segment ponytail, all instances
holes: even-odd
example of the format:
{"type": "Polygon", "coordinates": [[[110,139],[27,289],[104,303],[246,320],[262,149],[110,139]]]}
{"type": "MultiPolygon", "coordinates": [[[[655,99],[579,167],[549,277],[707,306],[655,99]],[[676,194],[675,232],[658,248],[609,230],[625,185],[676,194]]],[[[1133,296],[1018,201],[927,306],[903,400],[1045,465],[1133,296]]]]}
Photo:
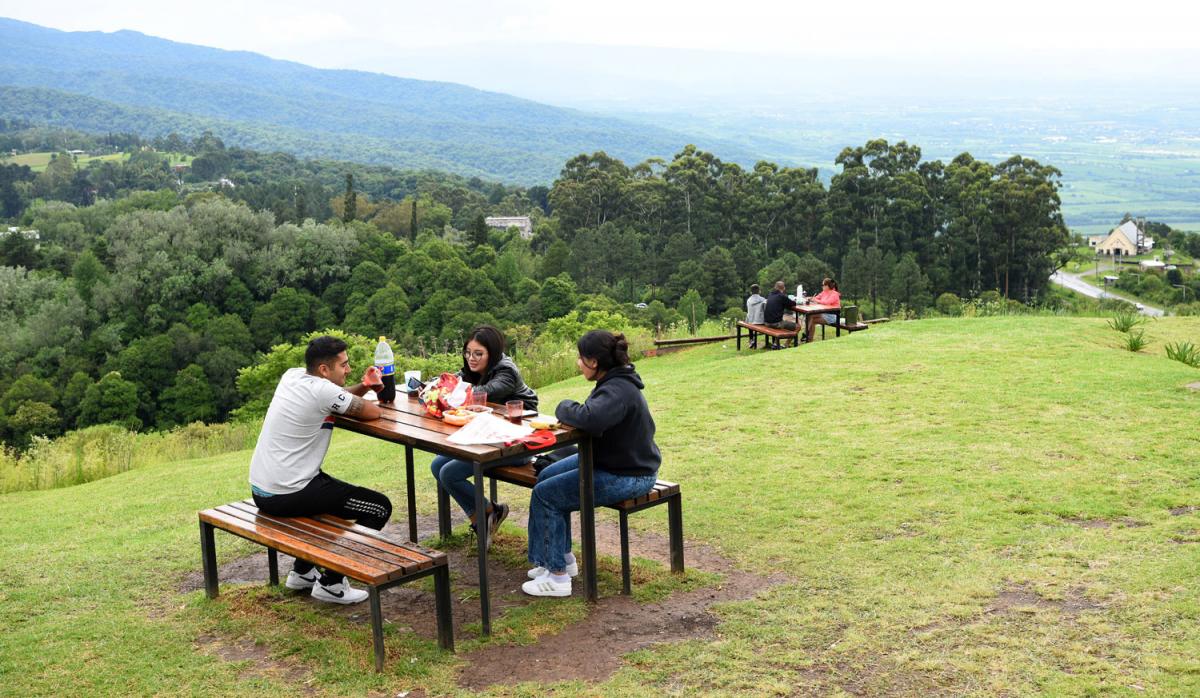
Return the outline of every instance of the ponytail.
{"type": "Polygon", "coordinates": [[[619,333],[614,334],[605,330],[592,330],[578,340],[577,347],[580,357],[597,361],[597,371],[607,371],[615,367],[622,367],[630,364],[629,345],[623,334],[619,333]]]}

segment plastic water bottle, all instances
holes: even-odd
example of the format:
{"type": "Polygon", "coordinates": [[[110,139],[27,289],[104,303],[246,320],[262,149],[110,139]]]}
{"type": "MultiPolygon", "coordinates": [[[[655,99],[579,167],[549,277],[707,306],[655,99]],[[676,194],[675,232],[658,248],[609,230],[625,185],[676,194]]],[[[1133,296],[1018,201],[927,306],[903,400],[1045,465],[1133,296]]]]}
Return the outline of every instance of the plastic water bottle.
{"type": "Polygon", "coordinates": [[[802,284],[798,284],[796,296],[797,302],[805,302],[805,297],[804,292],[802,284]]]}
{"type": "Polygon", "coordinates": [[[393,402],[395,398],[395,374],[394,355],[390,346],[386,341],[385,337],[381,336],[374,352],[374,363],[381,371],[383,387],[378,396],[380,402],[393,402]]]}

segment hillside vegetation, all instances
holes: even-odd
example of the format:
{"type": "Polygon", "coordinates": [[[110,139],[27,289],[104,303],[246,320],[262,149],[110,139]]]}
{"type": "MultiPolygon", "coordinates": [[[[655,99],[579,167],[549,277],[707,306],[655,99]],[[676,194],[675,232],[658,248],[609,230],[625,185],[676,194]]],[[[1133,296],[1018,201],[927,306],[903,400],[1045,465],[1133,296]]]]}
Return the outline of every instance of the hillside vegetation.
{"type": "MultiPolygon", "coordinates": [[[[1200,338],[1200,318],[1169,318],[1149,324],[1150,350],[1130,354],[1101,318],[1006,317],[894,323],[797,350],[750,354],[722,344],[640,363],[665,459],[661,476],[683,483],[687,539],[710,544],[748,569],[786,575],[787,581],[753,600],[721,606],[716,639],[655,647],[626,658],[631,666],[599,686],[494,688],[492,694],[695,695],[893,694],[898,695],[1182,695],[1200,692],[1200,588],[1195,584],[1196,546],[1200,541],[1200,444],[1194,433],[1200,393],[1183,387],[1200,380],[1200,371],[1163,357],[1162,344],[1200,338]]],[[[393,657],[380,677],[368,671],[369,632],[341,616],[253,586],[229,587],[215,605],[179,588],[199,566],[195,511],[244,496],[248,451],[220,457],[154,465],[74,488],[0,495],[0,625],[0,672],[5,695],[282,694],[309,691],[334,695],[426,689],[430,695],[455,691],[456,657],[440,655],[398,618],[386,628],[393,657]],[[269,655],[298,663],[311,673],[305,686],[197,651],[197,639],[213,635],[259,642],[269,655]]],[[[330,472],[383,490],[403,502],[399,448],[338,431],[326,462],[330,472]]],[[[540,390],[544,403],[585,396],[588,385],[577,378],[540,390]]],[[[435,490],[418,462],[418,507],[432,514],[435,490]]],[[[224,538],[218,544],[222,563],[254,550],[224,538]]],[[[655,510],[634,518],[633,525],[662,531],[664,514],[655,510]]],[[[504,499],[522,505],[528,492],[504,489],[504,499]]]]}

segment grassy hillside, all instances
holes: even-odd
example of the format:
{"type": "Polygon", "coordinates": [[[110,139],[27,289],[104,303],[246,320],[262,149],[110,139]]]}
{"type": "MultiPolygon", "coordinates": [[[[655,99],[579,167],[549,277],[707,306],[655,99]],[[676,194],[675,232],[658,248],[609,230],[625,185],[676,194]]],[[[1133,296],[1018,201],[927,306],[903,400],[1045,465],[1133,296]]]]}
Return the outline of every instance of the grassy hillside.
{"type": "MultiPolygon", "coordinates": [[[[63,32],[0,17],[0,115],[97,133],[121,130],[152,137],[174,131],[191,138],[209,128],[232,145],[290,152],[298,156],[349,160],[411,168],[432,168],[467,175],[481,175],[525,184],[549,182],[569,157],[598,150],[634,163],[651,156],[670,157],[692,139],[673,131],[551,106],[455,84],[415,80],[359,71],[323,70],[247,52],[227,51],[173,42],[133,32],[63,32]]],[[[753,161],[746,149],[714,139],[702,144],[726,158],[753,161]]]]}
{"type": "MultiPolygon", "coordinates": [[[[639,651],[628,668],[589,692],[597,695],[788,694],[1181,695],[1200,692],[1200,587],[1195,582],[1200,534],[1200,442],[1195,435],[1200,393],[1183,386],[1200,380],[1200,371],[1162,357],[1164,341],[1200,341],[1200,318],[1170,318],[1149,324],[1150,351],[1131,355],[1101,319],[1008,317],[899,323],[793,351],[748,354],[720,344],[642,363],[665,457],[662,476],[683,483],[687,538],[709,543],[748,569],[785,574],[790,580],[753,600],[721,606],[718,638],[639,651]]],[[[258,590],[233,591],[211,605],[198,592],[179,593],[180,579],[199,567],[195,510],[245,495],[246,452],[221,457],[154,466],[74,488],[0,496],[0,694],[21,695],[154,693],[224,695],[314,691],[333,695],[426,688],[434,695],[454,690],[455,662],[403,628],[389,627],[388,642],[413,661],[392,661],[381,678],[367,672],[369,632],[330,613],[295,610],[303,604],[258,590]],[[312,669],[309,686],[286,685],[287,676],[260,676],[195,649],[196,638],[235,627],[268,651],[312,669]]],[[[327,462],[330,472],[384,489],[401,502],[400,449],[338,431],[327,462]]],[[[540,391],[546,403],[586,394],[587,384],[576,378],[540,391]]],[[[421,512],[435,511],[431,480],[418,464],[421,512]]],[[[663,531],[663,511],[635,516],[634,525],[663,531]]],[[[251,551],[224,538],[217,544],[223,562],[251,551]]],[[[524,687],[518,695],[554,694],[543,687],[524,687]]],[[[508,501],[525,502],[524,491],[510,490],[508,501]]]]}

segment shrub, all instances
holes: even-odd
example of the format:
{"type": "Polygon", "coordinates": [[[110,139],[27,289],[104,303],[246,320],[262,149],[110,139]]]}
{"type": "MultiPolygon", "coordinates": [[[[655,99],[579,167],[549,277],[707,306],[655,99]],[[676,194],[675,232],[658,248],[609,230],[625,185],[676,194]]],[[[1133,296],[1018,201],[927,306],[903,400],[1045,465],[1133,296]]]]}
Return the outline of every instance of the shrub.
{"type": "Polygon", "coordinates": [[[953,317],[962,315],[962,307],[961,300],[954,293],[946,292],[936,298],[935,306],[938,312],[944,315],[953,317]]]}
{"type": "Polygon", "coordinates": [[[1179,342],[1165,345],[1165,349],[1167,357],[1173,360],[1179,361],[1189,366],[1200,368],[1200,346],[1193,345],[1189,342],[1179,342]]]}
{"type": "Polygon", "coordinates": [[[1121,309],[1114,313],[1108,324],[1113,329],[1119,332],[1128,333],[1135,327],[1144,323],[1146,319],[1134,311],[1125,309],[1121,309]]]}
{"type": "Polygon", "coordinates": [[[1136,332],[1128,332],[1124,338],[1124,348],[1132,352],[1137,352],[1146,347],[1148,343],[1144,336],[1144,330],[1139,330],[1136,332]]]}

